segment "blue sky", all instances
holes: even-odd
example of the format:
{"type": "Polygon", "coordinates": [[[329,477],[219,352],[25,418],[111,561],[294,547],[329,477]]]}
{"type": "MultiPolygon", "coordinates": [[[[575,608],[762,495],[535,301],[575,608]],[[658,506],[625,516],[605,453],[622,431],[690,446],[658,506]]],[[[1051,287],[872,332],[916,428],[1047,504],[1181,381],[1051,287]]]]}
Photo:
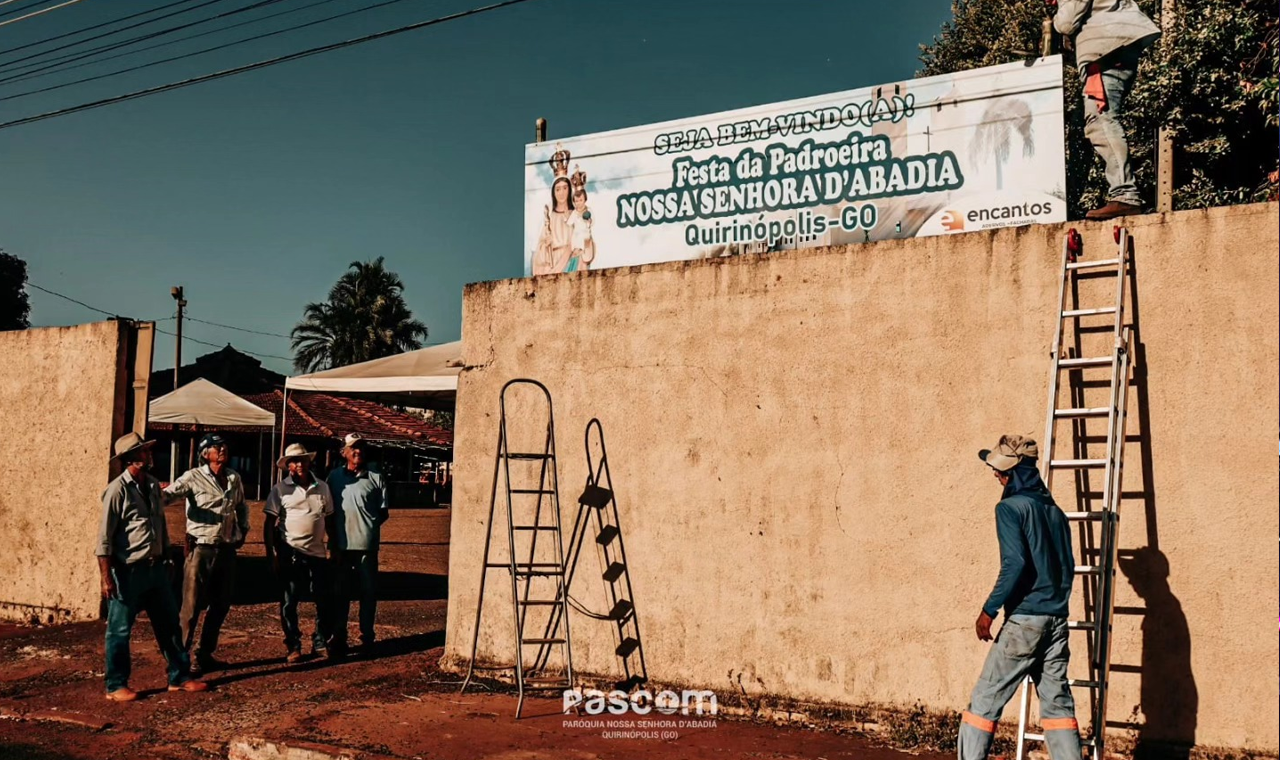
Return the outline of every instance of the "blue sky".
{"type": "MultiPolygon", "coordinates": [[[[917,68],[918,45],[931,39],[951,13],[949,2],[717,1],[534,0],[528,3],[231,78],[0,132],[0,247],[28,261],[30,281],[109,311],[145,319],[172,316],[171,285],[185,286],[190,317],[286,335],[308,302],[320,300],[349,263],[382,255],[406,283],[406,300],[436,343],[459,338],[463,284],[522,275],[523,148],[539,115],[549,119],[551,139],[848,89],[910,77],[917,68]]],[[[0,103],[2,122],[430,18],[484,3],[405,0],[332,23],[129,74],[0,103]]],[[[359,8],[367,0],[335,0],[321,7],[173,46],[31,81],[0,83],[2,97],[359,8]]],[[[6,50],[171,0],[85,0],[42,16],[0,28],[0,48],[6,50]]],[[[289,341],[195,323],[185,330],[193,338],[263,354],[289,357],[289,341]]],[[[78,305],[32,290],[33,326],[76,324],[102,318],[78,305]]],[[[229,0],[121,36],[149,31],[249,4],[250,0],[229,0]]],[[[172,367],[172,339],[161,335],[154,366],[172,367]]],[[[314,1],[285,0],[238,21],[314,1]]],[[[216,349],[188,343],[183,360],[216,349]]],[[[0,53],[0,65],[39,49],[0,53]]],[[[287,360],[263,359],[274,370],[289,371],[287,360]]]]}

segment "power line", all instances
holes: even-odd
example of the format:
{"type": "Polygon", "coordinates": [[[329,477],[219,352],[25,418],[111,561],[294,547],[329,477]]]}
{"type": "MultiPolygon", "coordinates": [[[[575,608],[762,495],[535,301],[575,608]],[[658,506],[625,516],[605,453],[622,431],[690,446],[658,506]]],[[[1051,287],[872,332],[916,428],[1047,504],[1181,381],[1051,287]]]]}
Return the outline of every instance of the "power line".
{"type": "Polygon", "coordinates": [[[34,70],[43,71],[61,63],[81,60],[97,52],[117,49],[139,41],[143,41],[240,12],[281,0],[269,0],[202,19],[143,34],[127,39],[108,43],[86,50],[74,50],[61,56],[44,60],[33,60],[70,48],[75,48],[97,40],[223,2],[228,0],[205,0],[198,4],[90,37],[0,63],[0,71],[13,72],[45,66],[34,70]],[[21,65],[25,60],[32,62],[21,65]]]}
{"type": "MultiPolygon", "coordinates": [[[[324,18],[274,31],[235,40],[200,50],[129,67],[110,72],[11,95],[0,98],[0,102],[42,93],[125,74],[159,65],[197,56],[242,44],[294,31],[359,13],[398,3],[405,0],[382,0],[384,1],[324,18]]],[[[11,77],[7,79],[0,79],[0,84],[19,78],[11,77]]],[[[265,0],[268,4],[280,0],[265,0]]]]}
{"type": "MultiPolygon", "coordinates": [[[[185,334],[181,336],[181,340],[216,348],[226,348],[231,343],[221,344],[214,343],[193,338],[185,334]]],[[[234,350],[257,357],[263,358],[279,359],[284,361],[293,362],[293,358],[259,353],[244,349],[238,348],[234,350]]],[[[157,327],[156,332],[171,336],[177,337],[176,333],[170,332],[157,327]]]]}
{"type": "Polygon", "coordinates": [[[40,114],[0,123],[0,130],[127,101],[182,88],[247,72],[392,36],[399,34],[529,1],[525,0],[507,0],[501,2],[435,18],[336,43],[315,47],[299,52],[167,84],[40,114]]]}
{"type": "Polygon", "coordinates": [[[221,328],[239,331],[258,335],[283,338],[292,340],[291,336],[282,334],[260,331],[239,327],[207,321],[192,317],[188,315],[184,317],[188,321],[204,324],[221,328]]]}
{"type": "MultiPolygon", "coordinates": [[[[149,14],[172,7],[189,3],[196,0],[179,0],[156,8],[151,8],[126,16],[75,30],[8,49],[5,53],[10,53],[66,38],[149,14]]],[[[81,41],[74,44],[81,44],[135,27],[131,26],[81,41]]],[[[1,63],[0,66],[5,66],[11,63],[17,62],[24,59],[1,63]]],[[[64,49],[60,47],[44,53],[64,49]]],[[[12,2],[16,0],[4,0],[4,2],[12,2]]]]}
{"type": "Polygon", "coordinates": [[[318,0],[309,4],[291,8],[261,17],[248,20],[144,47],[67,66],[63,66],[41,73],[29,72],[19,77],[3,80],[7,81],[25,81],[31,79],[40,78],[88,66],[104,63],[111,60],[153,50],[210,35],[261,22],[334,2],[337,0],[318,0]]]}
{"type": "Polygon", "coordinates": [[[48,294],[71,302],[93,311],[109,316],[121,319],[121,315],[95,307],[66,295],[47,289],[27,280],[26,285],[48,294]]]}
{"type": "MultiPolygon", "coordinates": [[[[26,5],[0,13],[0,17],[9,16],[53,1],[54,0],[33,0],[35,1],[26,5]]],[[[18,0],[5,0],[0,5],[7,5],[18,0]]]]}
{"type": "Polygon", "coordinates": [[[56,10],[60,8],[81,2],[83,0],[65,0],[64,2],[50,7],[35,11],[26,15],[4,21],[0,21],[0,27],[15,23],[56,10]]]}

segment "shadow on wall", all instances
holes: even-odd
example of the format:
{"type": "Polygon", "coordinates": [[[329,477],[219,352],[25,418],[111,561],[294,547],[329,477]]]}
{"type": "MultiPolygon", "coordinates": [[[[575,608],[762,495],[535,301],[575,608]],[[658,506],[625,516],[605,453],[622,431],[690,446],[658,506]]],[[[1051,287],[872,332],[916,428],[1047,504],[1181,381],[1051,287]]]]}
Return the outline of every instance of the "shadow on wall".
{"type": "Polygon", "coordinates": [[[1188,623],[1180,602],[1169,589],[1169,561],[1161,551],[1147,545],[1119,559],[1120,568],[1135,592],[1144,602],[1145,614],[1142,624],[1142,650],[1140,700],[1144,719],[1138,730],[1138,739],[1134,751],[1134,760],[1154,760],[1158,758],[1186,759],[1195,743],[1199,702],[1198,692],[1191,666],[1191,643],[1188,623]]]}

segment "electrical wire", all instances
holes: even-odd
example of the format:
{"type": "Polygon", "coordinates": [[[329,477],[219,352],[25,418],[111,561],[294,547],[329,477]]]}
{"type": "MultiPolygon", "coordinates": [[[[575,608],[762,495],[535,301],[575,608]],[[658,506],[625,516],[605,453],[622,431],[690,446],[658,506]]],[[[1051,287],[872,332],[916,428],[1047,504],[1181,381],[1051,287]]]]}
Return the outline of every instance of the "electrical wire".
{"type": "Polygon", "coordinates": [[[388,37],[442,23],[523,3],[530,0],[506,0],[501,2],[475,8],[335,43],[315,47],[295,53],[166,84],[22,118],[0,123],[0,130],[115,104],[236,75],[388,37]]]}
{"type": "Polygon", "coordinates": [[[44,77],[88,66],[100,64],[115,59],[153,50],[210,35],[261,22],[334,2],[338,0],[319,0],[305,5],[291,8],[261,17],[244,21],[172,40],[71,65],[58,67],[53,70],[40,73],[29,72],[21,76],[4,80],[16,82],[44,77]]]}
{"type": "MultiPolygon", "coordinates": [[[[200,50],[129,67],[98,75],[2,97],[0,102],[7,101],[112,77],[213,52],[246,43],[294,31],[359,13],[398,3],[405,0],[384,0],[378,3],[361,7],[356,9],[291,27],[239,39],[200,50]]],[[[11,77],[7,79],[0,79],[0,84],[18,79],[18,77],[11,77]]],[[[264,0],[267,5],[280,0],[264,0]]]]}
{"type": "MultiPolygon", "coordinates": [[[[0,17],[8,16],[28,10],[28,9],[53,2],[53,0],[35,0],[35,1],[21,7],[0,13],[0,17]]],[[[7,5],[18,0],[5,0],[0,5],[7,5]]]]}
{"type": "MultiPolygon", "coordinates": [[[[230,343],[220,344],[214,343],[193,338],[185,334],[180,337],[184,341],[220,349],[231,345],[230,343]]],[[[259,353],[244,349],[238,348],[234,350],[260,358],[268,358],[286,361],[293,363],[293,358],[259,353]]],[[[176,333],[163,330],[157,327],[156,332],[174,337],[178,337],[176,333]]]]}
{"type": "MultiPolygon", "coordinates": [[[[154,8],[150,8],[133,14],[75,30],[15,47],[5,50],[6,54],[26,49],[98,29],[172,7],[189,3],[197,0],[176,0],[176,2],[154,8]]],[[[76,44],[80,44],[135,27],[127,27],[106,34],[84,40],[76,44]]],[[[0,67],[10,64],[24,59],[0,63],[0,67]]],[[[52,52],[65,48],[60,47],[46,52],[52,52]]],[[[4,0],[4,2],[12,2],[15,0],[4,0]]]]}
{"type": "Polygon", "coordinates": [[[100,52],[107,52],[213,21],[276,3],[283,0],[260,0],[251,4],[190,22],[186,22],[126,39],[108,43],[87,49],[73,50],[63,55],[43,60],[34,60],[65,49],[79,47],[89,42],[118,34],[125,31],[227,1],[223,0],[205,0],[197,5],[88,38],[63,45],[0,64],[0,72],[11,73],[32,69],[24,74],[9,76],[0,82],[10,81],[37,72],[55,68],[64,63],[70,63],[82,60],[100,52]],[[20,66],[25,61],[32,61],[20,66]]]}
{"type": "Polygon", "coordinates": [[[186,315],[184,319],[194,322],[231,330],[234,330],[258,335],[283,338],[292,340],[291,336],[282,334],[260,331],[202,320],[197,318],[186,315]]]}
{"type": "Polygon", "coordinates": [[[12,24],[62,8],[71,5],[81,2],[83,0],[67,0],[57,5],[46,8],[15,18],[3,21],[0,21],[0,27],[6,26],[12,24]]]}

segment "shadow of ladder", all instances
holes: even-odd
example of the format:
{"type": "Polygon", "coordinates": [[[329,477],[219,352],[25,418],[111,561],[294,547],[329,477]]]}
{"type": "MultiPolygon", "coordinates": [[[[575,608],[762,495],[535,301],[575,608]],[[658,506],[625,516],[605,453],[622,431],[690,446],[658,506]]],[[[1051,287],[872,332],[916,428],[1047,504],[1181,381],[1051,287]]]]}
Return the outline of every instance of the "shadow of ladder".
{"type": "MultiPolygon", "coordinates": [[[[587,424],[584,434],[587,465],[587,481],[579,502],[579,508],[569,540],[566,589],[570,587],[589,532],[594,524],[594,545],[604,568],[602,575],[610,608],[607,613],[590,612],[569,595],[568,601],[579,613],[594,619],[611,621],[615,626],[615,653],[619,659],[623,678],[615,684],[615,688],[628,693],[646,683],[648,678],[626,554],[602,427],[598,419],[593,419],[587,424]],[[600,455],[598,464],[593,462],[591,441],[593,428],[598,438],[600,455]]],[[[550,651],[539,651],[538,663],[544,662],[550,651]]],[[[548,630],[552,629],[556,621],[548,620],[548,630]]]]}
{"type": "MultiPolygon", "coordinates": [[[[1088,641],[1089,679],[1069,679],[1069,686],[1090,692],[1092,735],[1082,739],[1093,760],[1104,760],[1117,556],[1117,539],[1132,351],[1131,331],[1125,323],[1125,301],[1132,249],[1131,236],[1126,228],[1114,227],[1116,254],[1113,258],[1079,261],[1082,246],[1078,233],[1072,228],[1064,240],[1061,262],[1057,317],[1051,355],[1049,398],[1040,473],[1046,485],[1051,488],[1053,475],[1060,471],[1078,471],[1086,481],[1090,471],[1103,470],[1102,505],[1100,509],[1064,510],[1069,521],[1077,524],[1082,554],[1097,558],[1095,562],[1083,561],[1074,568],[1084,597],[1085,619],[1067,623],[1070,630],[1084,632],[1088,641]],[[1108,405],[1096,407],[1085,407],[1083,390],[1087,383],[1080,378],[1068,394],[1070,406],[1058,407],[1058,396],[1063,372],[1081,373],[1094,370],[1108,370],[1108,405]],[[1116,282],[1113,305],[1080,309],[1078,279],[1083,276],[1115,276],[1116,282]],[[1079,355],[1081,332],[1109,332],[1113,339],[1110,355],[1091,357],[1079,355]],[[1090,456],[1085,426],[1089,418],[1107,420],[1104,456],[1090,456]],[[1072,458],[1054,459],[1056,426],[1061,421],[1072,422],[1072,458]],[[1074,322],[1077,348],[1072,357],[1064,356],[1063,339],[1066,322],[1074,322]],[[1081,325],[1082,321],[1102,316],[1110,317],[1110,327],[1081,325]],[[1075,308],[1066,308],[1067,283],[1071,284],[1075,308]]],[[[1034,685],[1029,677],[1022,682],[1017,739],[1017,760],[1024,760],[1029,742],[1045,742],[1045,734],[1030,731],[1030,698],[1034,685]]]]}

